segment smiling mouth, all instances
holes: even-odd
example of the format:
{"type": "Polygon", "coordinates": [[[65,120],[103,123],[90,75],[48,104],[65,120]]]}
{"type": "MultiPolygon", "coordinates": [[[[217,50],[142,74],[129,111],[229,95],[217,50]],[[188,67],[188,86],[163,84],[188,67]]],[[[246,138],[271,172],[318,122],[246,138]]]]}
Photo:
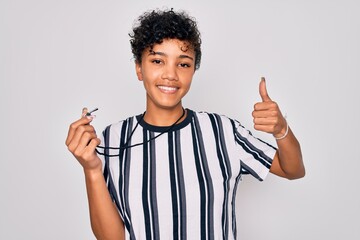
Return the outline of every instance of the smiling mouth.
{"type": "Polygon", "coordinates": [[[164,86],[158,85],[160,86],[157,86],[162,92],[167,93],[173,93],[177,91],[179,89],[176,87],[164,86]]]}

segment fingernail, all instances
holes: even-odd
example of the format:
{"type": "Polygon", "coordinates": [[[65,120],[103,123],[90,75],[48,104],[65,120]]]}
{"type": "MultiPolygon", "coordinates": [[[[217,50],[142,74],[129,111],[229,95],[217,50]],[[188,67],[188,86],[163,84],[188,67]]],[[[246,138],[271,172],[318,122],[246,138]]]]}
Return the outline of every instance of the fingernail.
{"type": "Polygon", "coordinates": [[[82,115],[80,116],[85,117],[88,111],[88,110],[85,106],[82,110],[82,115]]]}
{"type": "Polygon", "coordinates": [[[261,80],[265,81],[265,77],[261,77],[261,80]]]}
{"type": "Polygon", "coordinates": [[[93,115],[86,115],[86,118],[90,120],[92,120],[96,117],[93,115]]]}

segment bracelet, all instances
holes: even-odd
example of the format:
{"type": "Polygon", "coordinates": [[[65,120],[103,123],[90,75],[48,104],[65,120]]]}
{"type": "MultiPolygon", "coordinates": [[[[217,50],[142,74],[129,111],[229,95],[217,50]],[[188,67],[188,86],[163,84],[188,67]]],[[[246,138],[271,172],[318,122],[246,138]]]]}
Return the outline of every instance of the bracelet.
{"type": "Polygon", "coordinates": [[[286,131],[284,135],[280,137],[278,137],[278,138],[274,136],[275,139],[278,140],[284,139],[288,134],[289,128],[289,126],[286,120],[285,119],[286,123],[286,131]]]}

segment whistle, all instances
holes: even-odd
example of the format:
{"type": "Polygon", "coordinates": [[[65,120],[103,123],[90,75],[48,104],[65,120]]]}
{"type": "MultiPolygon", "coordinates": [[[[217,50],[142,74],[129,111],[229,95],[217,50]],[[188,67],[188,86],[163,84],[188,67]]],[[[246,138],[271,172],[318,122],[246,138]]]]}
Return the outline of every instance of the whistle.
{"type": "Polygon", "coordinates": [[[98,110],[98,108],[96,108],[86,113],[86,116],[91,116],[92,113],[98,110]]]}

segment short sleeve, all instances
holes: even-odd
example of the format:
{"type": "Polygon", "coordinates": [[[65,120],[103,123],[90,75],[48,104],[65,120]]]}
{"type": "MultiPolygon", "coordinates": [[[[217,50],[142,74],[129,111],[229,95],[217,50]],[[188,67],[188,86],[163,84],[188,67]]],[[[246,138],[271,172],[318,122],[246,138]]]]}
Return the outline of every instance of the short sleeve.
{"type": "Polygon", "coordinates": [[[105,150],[101,147],[104,147],[105,145],[105,138],[104,136],[105,130],[100,134],[98,135],[98,139],[99,138],[101,142],[100,143],[96,149],[97,155],[100,159],[102,163],[102,171],[104,174],[105,166],[105,158],[104,154],[105,150]]]}
{"type": "Polygon", "coordinates": [[[98,146],[97,150],[97,154],[100,159],[101,159],[102,163],[102,169],[104,178],[109,191],[111,197],[114,202],[115,202],[116,198],[116,194],[115,187],[113,183],[113,178],[111,169],[111,157],[109,157],[110,154],[114,154],[107,148],[110,146],[111,135],[111,131],[112,125],[108,126],[108,128],[107,126],[99,137],[102,143],[98,146]]]}
{"type": "Polygon", "coordinates": [[[100,137],[101,143],[98,147],[98,152],[97,150],[98,155],[102,162],[103,175],[111,198],[115,204],[117,208],[121,218],[123,219],[124,215],[122,213],[120,205],[120,200],[118,192],[117,184],[119,177],[120,172],[119,171],[120,140],[119,135],[119,129],[121,129],[123,125],[123,121],[112,124],[105,128],[100,137]]]}
{"type": "Polygon", "coordinates": [[[241,166],[241,174],[250,174],[254,177],[263,182],[269,171],[274,157],[277,149],[273,146],[260,139],[253,136],[251,132],[241,125],[238,121],[232,120],[234,134],[237,154],[239,158],[241,166]]]}

